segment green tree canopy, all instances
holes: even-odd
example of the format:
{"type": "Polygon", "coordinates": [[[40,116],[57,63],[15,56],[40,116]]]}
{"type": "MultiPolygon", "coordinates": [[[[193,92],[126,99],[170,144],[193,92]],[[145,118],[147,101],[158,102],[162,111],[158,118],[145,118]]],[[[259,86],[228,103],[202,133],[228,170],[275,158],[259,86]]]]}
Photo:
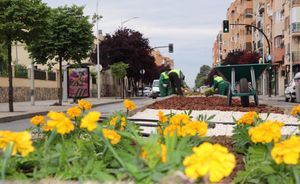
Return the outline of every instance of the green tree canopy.
{"type": "Polygon", "coordinates": [[[195,82],[195,87],[198,88],[199,88],[204,85],[207,78],[207,76],[211,70],[211,67],[207,65],[202,65],[200,69],[200,71],[197,75],[195,82]]]}
{"type": "Polygon", "coordinates": [[[117,62],[119,63],[115,63],[111,65],[110,64],[110,68],[112,72],[112,73],[116,78],[121,79],[125,77],[127,73],[127,68],[128,70],[129,65],[122,62],[117,62]]]}
{"type": "Polygon", "coordinates": [[[0,0],[0,40],[3,40],[5,44],[5,48],[7,49],[7,65],[9,81],[9,111],[13,112],[13,91],[12,72],[12,68],[11,64],[12,60],[11,51],[11,46],[12,42],[16,41],[21,42],[25,42],[27,45],[40,34],[44,31],[44,28],[47,24],[47,18],[49,14],[50,9],[46,5],[39,0],[0,0]]]}
{"type": "MultiPolygon", "coordinates": [[[[80,64],[82,59],[88,58],[90,50],[92,50],[94,37],[92,30],[93,26],[88,20],[89,17],[83,15],[83,11],[84,7],[79,7],[74,5],[70,7],[65,6],[56,8],[51,11],[51,15],[49,18],[49,24],[44,28],[48,30],[43,34],[39,36],[39,39],[35,39],[35,41],[30,43],[28,47],[30,54],[35,60],[36,63],[43,64],[47,64],[51,66],[58,64],[60,73],[62,73],[62,62],[80,64]]],[[[60,77],[60,81],[59,104],[63,103],[62,102],[62,85],[61,74],[60,77]]]]}

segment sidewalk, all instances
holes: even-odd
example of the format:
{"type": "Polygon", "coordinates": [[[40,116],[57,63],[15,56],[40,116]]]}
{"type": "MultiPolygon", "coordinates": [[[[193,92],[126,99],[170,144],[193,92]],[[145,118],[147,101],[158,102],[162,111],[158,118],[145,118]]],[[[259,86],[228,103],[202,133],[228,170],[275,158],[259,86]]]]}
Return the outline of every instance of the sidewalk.
{"type": "Polygon", "coordinates": [[[297,103],[285,102],[285,97],[283,96],[275,96],[273,95],[270,97],[266,95],[259,95],[259,103],[261,104],[265,104],[270,105],[274,107],[284,108],[283,109],[285,114],[290,114],[291,109],[295,106],[299,105],[299,103],[297,103]]]}
{"type": "MultiPolygon", "coordinates": [[[[47,112],[52,110],[55,111],[66,111],[69,107],[74,106],[72,98],[67,101],[69,102],[63,102],[63,106],[51,106],[58,100],[37,101],[36,101],[34,106],[32,106],[30,102],[15,102],[14,105],[14,112],[9,112],[8,109],[8,103],[0,103],[0,123],[18,120],[26,118],[30,118],[36,115],[43,115],[47,114],[47,112]]],[[[99,100],[96,98],[90,98],[84,99],[90,101],[93,105],[93,107],[101,106],[102,105],[123,102],[123,99],[117,99],[114,97],[103,97],[99,100]]]]}

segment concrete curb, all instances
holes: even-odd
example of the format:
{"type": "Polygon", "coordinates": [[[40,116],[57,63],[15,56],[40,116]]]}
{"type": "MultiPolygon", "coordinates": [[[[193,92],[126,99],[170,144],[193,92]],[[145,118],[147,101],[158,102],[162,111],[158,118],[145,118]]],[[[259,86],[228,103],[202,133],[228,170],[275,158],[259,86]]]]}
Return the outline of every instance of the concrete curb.
{"type": "MultiPolygon", "coordinates": [[[[45,115],[50,111],[42,111],[38,112],[32,112],[24,114],[19,115],[11,116],[0,118],[0,123],[4,123],[20,120],[24,119],[31,118],[37,115],[45,115]]],[[[107,102],[99,104],[95,104],[91,107],[98,107],[103,105],[114,104],[123,102],[123,100],[118,100],[111,102],[107,102]]],[[[62,111],[65,112],[67,111],[62,111]]]]}

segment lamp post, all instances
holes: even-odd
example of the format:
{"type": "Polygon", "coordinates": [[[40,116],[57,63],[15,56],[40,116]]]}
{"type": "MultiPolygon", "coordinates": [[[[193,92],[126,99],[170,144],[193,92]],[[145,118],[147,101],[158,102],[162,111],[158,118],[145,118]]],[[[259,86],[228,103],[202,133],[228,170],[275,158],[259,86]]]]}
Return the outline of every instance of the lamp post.
{"type": "Polygon", "coordinates": [[[133,17],[131,18],[124,20],[126,21],[121,21],[121,29],[125,23],[130,21],[134,19],[141,18],[139,17],[133,17]]]}
{"type": "Polygon", "coordinates": [[[34,106],[35,104],[35,89],[34,74],[34,63],[32,59],[30,66],[29,64],[28,69],[30,69],[30,81],[31,81],[30,85],[31,83],[30,88],[30,93],[31,105],[34,106]]]}
{"type": "Polygon", "coordinates": [[[292,47],[292,41],[293,43],[292,36],[292,14],[293,2],[294,1],[290,0],[290,19],[289,34],[290,32],[289,37],[290,44],[289,49],[290,53],[289,54],[290,72],[290,82],[293,78],[293,62],[292,47]]]}
{"type": "Polygon", "coordinates": [[[143,80],[145,72],[145,71],[146,70],[142,69],[141,68],[140,73],[142,77],[141,76],[142,88],[142,96],[144,96],[144,91],[143,80]]]}
{"type": "Polygon", "coordinates": [[[99,23],[98,25],[99,19],[99,11],[98,13],[99,0],[97,0],[96,8],[97,8],[96,12],[97,16],[96,20],[97,38],[97,68],[96,66],[97,74],[97,98],[100,99],[101,97],[101,83],[100,85],[101,77],[101,73],[100,73],[102,69],[102,66],[100,65],[100,61],[99,44],[99,23]]]}

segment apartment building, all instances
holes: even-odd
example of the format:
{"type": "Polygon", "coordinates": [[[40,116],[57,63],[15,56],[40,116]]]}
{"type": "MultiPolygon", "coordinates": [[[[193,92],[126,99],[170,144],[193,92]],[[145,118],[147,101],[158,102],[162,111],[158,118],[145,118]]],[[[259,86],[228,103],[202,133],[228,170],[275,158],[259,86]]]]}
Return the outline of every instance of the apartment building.
{"type": "MultiPolygon", "coordinates": [[[[230,32],[222,35],[223,39],[222,48],[222,58],[225,58],[229,52],[231,52],[235,50],[252,50],[252,29],[253,28],[240,25],[232,25],[230,28],[230,32]]],[[[251,0],[237,0],[233,2],[232,2],[230,6],[227,10],[227,19],[229,20],[230,24],[252,24],[253,18],[253,1],[251,0]]]]}
{"type": "MultiPolygon", "coordinates": [[[[250,24],[257,27],[264,32],[270,43],[270,50],[268,44],[268,43],[263,34],[259,31],[250,27],[244,26],[231,26],[230,33],[221,33],[222,37],[222,41],[216,40],[217,43],[213,43],[215,48],[217,44],[222,48],[221,52],[222,58],[225,58],[229,52],[237,50],[249,50],[258,52],[261,56],[263,63],[271,59],[272,63],[272,68],[271,75],[265,75],[262,85],[265,90],[266,95],[267,83],[272,82],[272,94],[283,95],[285,86],[291,79],[290,74],[290,64],[292,61],[292,75],[300,71],[300,0],[234,0],[227,10],[227,18],[231,24],[250,24]]],[[[216,63],[215,49],[213,49],[213,63],[216,63]]]]}

